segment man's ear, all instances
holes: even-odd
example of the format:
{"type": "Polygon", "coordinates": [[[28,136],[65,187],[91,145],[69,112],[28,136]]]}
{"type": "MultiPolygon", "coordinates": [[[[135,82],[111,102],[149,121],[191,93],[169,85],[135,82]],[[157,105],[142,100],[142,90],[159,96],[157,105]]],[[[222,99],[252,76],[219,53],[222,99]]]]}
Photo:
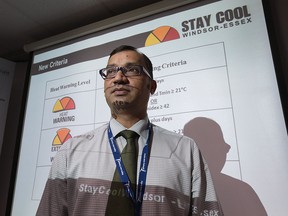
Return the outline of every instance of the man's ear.
{"type": "Polygon", "coordinates": [[[154,94],[157,88],[157,82],[154,80],[151,81],[150,92],[152,94],[154,94]]]}

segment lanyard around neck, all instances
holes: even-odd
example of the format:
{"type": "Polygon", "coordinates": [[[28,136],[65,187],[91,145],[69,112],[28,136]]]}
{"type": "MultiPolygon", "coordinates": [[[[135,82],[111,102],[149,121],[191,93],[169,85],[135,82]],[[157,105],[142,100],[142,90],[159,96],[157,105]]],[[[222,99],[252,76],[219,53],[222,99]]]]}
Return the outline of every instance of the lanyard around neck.
{"type": "Polygon", "coordinates": [[[140,215],[141,207],[145,190],[147,174],[148,163],[149,157],[149,145],[152,132],[152,125],[149,121],[148,126],[148,136],[145,144],[143,148],[142,153],[140,167],[139,176],[138,180],[137,193],[133,191],[131,187],[131,183],[128,176],[123,163],[121,159],[121,155],[111,129],[110,124],[108,127],[108,137],[111,149],[114,157],[115,163],[121,179],[121,181],[124,187],[126,192],[131,200],[133,201],[136,211],[136,215],[140,215]]]}

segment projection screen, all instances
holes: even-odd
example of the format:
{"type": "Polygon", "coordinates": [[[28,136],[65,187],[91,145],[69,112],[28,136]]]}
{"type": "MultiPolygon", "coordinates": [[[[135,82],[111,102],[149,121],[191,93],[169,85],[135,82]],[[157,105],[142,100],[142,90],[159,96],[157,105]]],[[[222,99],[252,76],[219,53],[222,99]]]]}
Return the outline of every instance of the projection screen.
{"type": "Polygon", "coordinates": [[[150,57],[153,63],[154,77],[158,85],[157,91],[151,96],[148,106],[148,114],[151,122],[177,133],[192,137],[197,143],[210,167],[220,201],[226,215],[285,215],[288,211],[287,201],[288,187],[288,156],[287,135],[262,4],[261,0],[221,0],[207,4],[191,3],[93,33],[42,49],[34,52],[22,140],[12,210],[12,215],[35,215],[46,181],[53,158],[63,143],[68,139],[91,130],[109,121],[110,113],[104,98],[102,78],[98,75],[98,70],[105,67],[110,51],[119,45],[126,44],[134,46],[150,57]]]}

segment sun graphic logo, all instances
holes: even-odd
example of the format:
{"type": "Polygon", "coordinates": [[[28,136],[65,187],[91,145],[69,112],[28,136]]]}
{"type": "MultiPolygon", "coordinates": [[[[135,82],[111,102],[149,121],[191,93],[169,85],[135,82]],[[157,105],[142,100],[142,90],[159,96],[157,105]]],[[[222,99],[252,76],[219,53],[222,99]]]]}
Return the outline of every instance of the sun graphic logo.
{"type": "Polygon", "coordinates": [[[74,115],[69,115],[69,110],[73,110],[76,108],[74,100],[70,97],[63,97],[63,98],[59,100],[59,98],[56,102],[53,107],[53,113],[58,113],[60,114],[56,114],[55,118],[53,118],[53,124],[58,124],[65,123],[74,122],[76,118],[74,115]]]}
{"type": "Polygon", "coordinates": [[[53,113],[59,112],[62,111],[70,110],[75,109],[75,104],[74,100],[70,97],[63,97],[63,98],[59,100],[59,98],[56,102],[53,108],[53,113]]]}
{"type": "Polygon", "coordinates": [[[66,128],[62,128],[58,130],[57,129],[56,135],[53,140],[52,145],[51,151],[54,152],[59,150],[59,149],[62,145],[64,143],[71,138],[72,138],[71,134],[70,133],[70,129],[66,128]]]}
{"type": "Polygon", "coordinates": [[[178,39],[180,38],[180,36],[177,30],[174,28],[170,26],[161,26],[152,31],[148,36],[145,42],[145,46],[149,46],[154,45],[165,42],[178,39]]]}

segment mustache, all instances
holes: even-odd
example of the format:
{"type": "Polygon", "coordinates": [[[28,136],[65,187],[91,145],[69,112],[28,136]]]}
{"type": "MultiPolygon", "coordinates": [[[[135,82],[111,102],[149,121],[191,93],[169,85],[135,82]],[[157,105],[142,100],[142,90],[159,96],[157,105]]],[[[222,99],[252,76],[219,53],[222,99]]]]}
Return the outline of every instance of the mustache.
{"type": "Polygon", "coordinates": [[[118,85],[109,86],[104,89],[104,92],[109,91],[109,93],[114,93],[115,91],[119,91],[123,90],[125,91],[129,91],[133,89],[133,87],[129,85],[117,84],[118,85]]]}

